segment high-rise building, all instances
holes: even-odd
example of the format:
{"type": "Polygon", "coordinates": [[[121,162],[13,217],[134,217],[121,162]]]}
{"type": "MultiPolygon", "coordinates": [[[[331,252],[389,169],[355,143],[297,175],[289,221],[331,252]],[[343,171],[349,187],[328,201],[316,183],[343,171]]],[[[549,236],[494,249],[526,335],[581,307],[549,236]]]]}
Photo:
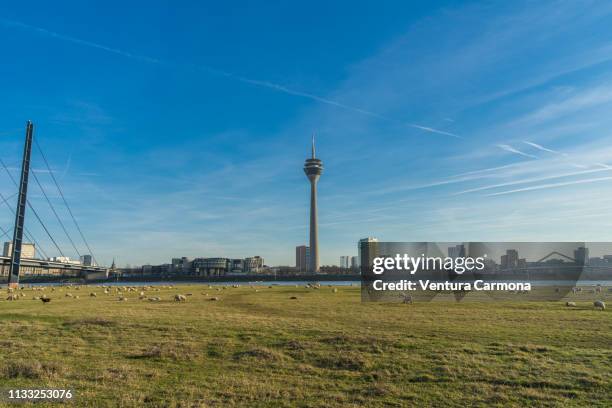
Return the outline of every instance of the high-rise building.
{"type": "Polygon", "coordinates": [[[356,256],[352,256],[351,259],[351,269],[356,270],[359,268],[359,264],[358,257],[356,256]]]}
{"type": "Polygon", "coordinates": [[[589,258],[589,249],[585,247],[578,247],[574,252],[574,257],[577,264],[582,265],[588,264],[589,258]]]}
{"type": "Polygon", "coordinates": [[[370,268],[373,261],[373,258],[377,256],[378,250],[378,239],[373,237],[368,237],[359,240],[358,245],[358,253],[359,265],[363,274],[365,268],[370,268]]]}
{"type": "Polygon", "coordinates": [[[349,268],[350,256],[341,256],[340,259],[340,268],[348,269],[349,268]]]}
{"type": "Polygon", "coordinates": [[[462,258],[466,256],[465,246],[462,244],[451,247],[448,247],[448,257],[455,259],[458,258],[462,258]]]}
{"type": "Polygon", "coordinates": [[[80,257],[80,261],[82,265],[87,266],[95,266],[94,264],[92,255],[88,254],[86,254],[81,256],[80,257]]]}
{"type": "MultiPolygon", "coordinates": [[[[36,254],[35,248],[35,244],[31,243],[27,243],[23,242],[22,247],[21,258],[30,259],[34,259],[36,254]]],[[[11,257],[12,249],[13,246],[11,241],[4,243],[3,252],[3,257],[11,257]]]]}
{"type": "Polygon", "coordinates": [[[318,230],[317,211],[317,185],[319,178],[323,170],[322,160],[316,158],[314,137],[313,135],[312,144],[312,157],[306,160],[304,166],[304,171],[310,181],[311,187],[310,212],[310,255],[309,272],[314,273],[319,272],[318,230]]]}
{"type": "Polygon", "coordinates": [[[519,258],[518,251],[513,249],[508,249],[507,251],[506,249],[506,254],[501,256],[501,258],[500,265],[502,269],[513,269],[518,267],[519,262],[519,258]]]}
{"type": "Polygon", "coordinates": [[[296,247],[296,268],[298,272],[306,272],[309,270],[310,252],[310,247],[302,245],[296,247]]]}

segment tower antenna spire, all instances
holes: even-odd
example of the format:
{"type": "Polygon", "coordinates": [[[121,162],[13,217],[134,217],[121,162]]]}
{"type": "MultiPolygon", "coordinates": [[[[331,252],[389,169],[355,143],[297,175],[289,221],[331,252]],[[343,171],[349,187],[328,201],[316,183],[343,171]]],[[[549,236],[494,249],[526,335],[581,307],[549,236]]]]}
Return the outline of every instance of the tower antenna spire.
{"type": "Polygon", "coordinates": [[[315,151],[315,135],[313,132],[312,139],[312,157],[313,159],[316,158],[315,151]]]}

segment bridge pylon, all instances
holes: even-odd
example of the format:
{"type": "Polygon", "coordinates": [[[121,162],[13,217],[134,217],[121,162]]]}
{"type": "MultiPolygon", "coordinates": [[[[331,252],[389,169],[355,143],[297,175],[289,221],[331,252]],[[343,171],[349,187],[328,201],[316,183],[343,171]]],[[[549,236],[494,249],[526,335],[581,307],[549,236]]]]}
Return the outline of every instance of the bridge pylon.
{"type": "Polygon", "coordinates": [[[26,132],[19,189],[17,203],[17,207],[15,213],[15,222],[11,254],[11,260],[8,281],[8,287],[16,287],[19,283],[19,275],[21,262],[22,246],[25,217],[27,202],[27,191],[30,167],[31,151],[33,136],[33,125],[31,121],[27,121],[26,132]]]}

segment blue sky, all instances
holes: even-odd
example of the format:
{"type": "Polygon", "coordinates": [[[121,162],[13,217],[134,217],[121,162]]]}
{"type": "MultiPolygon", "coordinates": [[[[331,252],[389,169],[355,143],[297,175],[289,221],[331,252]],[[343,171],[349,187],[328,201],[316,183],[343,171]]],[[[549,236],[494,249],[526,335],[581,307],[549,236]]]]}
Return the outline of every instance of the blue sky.
{"type": "MultiPolygon", "coordinates": [[[[172,256],[264,256],[268,264],[294,264],[294,246],[308,242],[308,184],[302,170],[313,131],[317,136],[318,152],[326,168],[319,184],[321,264],[337,264],[340,255],[356,255],[356,240],[371,235],[387,241],[535,241],[609,241],[612,224],[612,69],[612,6],[603,2],[379,2],[311,2],[298,5],[280,2],[218,4],[155,2],[101,2],[26,2],[0,6],[0,156],[15,173],[18,169],[26,119],[35,121],[35,132],[99,261],[107,264],[116,256],[119,265],[168,262],[172,256]]],[[[67,255],[75,256],[36,185],[30,187],[31,199],[67,255]]],[[[33,166],[63,217],[68,220],[39,155],[34,151],[33,166]]],[[[32,216],[27,224],[48,253],[56,252],[32,216]]],[[[16,190],[6,175],[0,177],[0,193],[10,197],[16,190]]],[[[0,226],[10,230],[13,220],[8,208],[0,209],[0,226]]],[[[79,242],[77,232],[68,224],[70,234],[79,242]]]]}

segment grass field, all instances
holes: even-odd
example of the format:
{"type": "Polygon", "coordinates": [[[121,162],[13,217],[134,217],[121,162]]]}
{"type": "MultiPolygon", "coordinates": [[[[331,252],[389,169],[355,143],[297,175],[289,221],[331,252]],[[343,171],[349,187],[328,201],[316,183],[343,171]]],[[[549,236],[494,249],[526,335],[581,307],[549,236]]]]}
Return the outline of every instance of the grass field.
{"type": "Polygon", "coordinates": [[[0,388],[70,388],[75,390],[77,406],[173,407],[178,406],[328,406],[458,406],[560,406],[610,407],[612,403],[612,312],[594,310],[588,299],[578,300],[577,308],[566,308],[562,302],[460,302],[439,302],[404,304],[360,303],[359,288],[340,287],[336,293],[326,285],[317,290],[302,287],[208,288],[205,284],[146,291],[146,296],[161,296],[161,302],[140,301],[138,292],[126,293],[127,301],[119,301],[115,291],[106,296],[100,287],[83,287],[43,292],[53,299],[47,304],[31,299],[44,293],[24,289],[25,297],[15,301],[0,300],[2,332],[0,339],[0,388]],[[181,303],[170,300],[177,294],[193,294],[181,303]],[[81,298],[66,297],[67,291],[81,298]]]}

